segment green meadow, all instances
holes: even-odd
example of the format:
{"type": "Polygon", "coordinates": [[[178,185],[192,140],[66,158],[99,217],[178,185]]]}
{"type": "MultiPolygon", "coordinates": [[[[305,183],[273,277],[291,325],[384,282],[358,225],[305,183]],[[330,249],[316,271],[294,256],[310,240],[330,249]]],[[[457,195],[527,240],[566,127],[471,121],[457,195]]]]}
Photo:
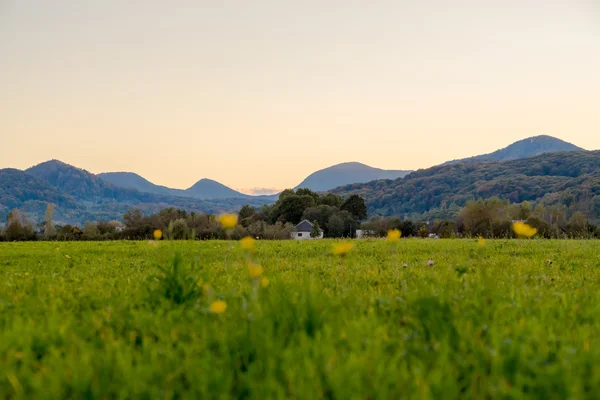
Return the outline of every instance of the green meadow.
{"type": "Polygon", "coordinates": [[[304,399],[449,398],[598,398],[600,385],[600,241],[488,240],[482,246],[475,240],[431,240],[409,239],[391,243],[384,240],[353,241],[354,247],[346,257],[331,254],[336,241],[256,241],[253,255],[235,241],[0,243],[0,399],[85,399],[282,398],[304,399]],[[263,267],[249,278],[249,259],[263,267]]]}

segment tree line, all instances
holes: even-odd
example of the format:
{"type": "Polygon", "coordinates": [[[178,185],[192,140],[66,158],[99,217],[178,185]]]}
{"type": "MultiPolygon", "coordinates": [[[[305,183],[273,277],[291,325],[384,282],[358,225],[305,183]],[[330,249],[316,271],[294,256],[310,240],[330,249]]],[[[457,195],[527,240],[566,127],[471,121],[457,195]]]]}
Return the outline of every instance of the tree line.
{"type": "Polygon", "coordinates": [[[122,221],[88,222],[81,226],[55,224],[53,219],[54,207],[51,203],[47,208],[44,220],[35,225],[15,208],[8,214],[4,229],[0,229],[0,241],[51,240],[136,240],[152,239],[154,230],[160,229],[166,239],[176,240],[189,239],[205,240],[214,239],[238,239],[248,236],[269,240],[284,240],[290,238],[296,224],[305,219],[315,224],[311,236],[318,237],[322,229],[325,238],[354,237],[357,229],[362,229],[366,236],[384,237],[390,229],[399,229],[404,237],[422,237],[459,238],[464,237],[513,238],[512,224],[516,221],[523,221],[537,229],[539,237],[560,239],[565,238],[600,238],[600,226],[596,226],[581,212],[570,213],[566,205],[556,205],[548,207],[541,203],[534,205],[528,202],[514,203],[496,198],[471,201],[457,211],[455,218],[436,218],[413,220],[390,217],[376,217],[366,220],[367,214],[365,202],[360,196],[354,195],[345,200],[334,194],[321,194],[305,189],[283,191],[276,203],[258,208],[247,205],[242,207],[238,214],[238,224],[234,229],[227,231],[222,228],[217,215],[197,213],[175,208],[166,208],[154,214],[145,215],[138,209],[131,209],[124,214],[122,221]]]}
{"type": "Polygon", "coordinates": [[[569,213],[567,205],[556,205],[548,207],[541,203],[534,206],[530,202],[514,203],[496,198],[485,199],[470,201],[458,211],[457,215],[454,219],[442,218],[417,221],[403,220],[399,218],[385,217],[375,217],[363,223],[361,227],[373,236],[382,237],[386,235],[389,229],[399,229],[404,237],[418,236],[425,237],[432,235],[443,238],[480,237],[487,238],[515,238],[512,226],[515,221],[522,221],[537,229],[538,237],[550,239],[585,239],[600,238],[600,226],[596,226],[581,212],[569,213]]]}
{"type": "Polygon", "coordinates": [[[241,208],[238,214],[238,225],[230,231],[225,231],[221,226],[216,215],[191,212],[175,208],[166,208],[154,214],[147,215],[138,209],[130,209],[123,216],[123,221],[92,222],[88,221],[83,226],[57,225],[53,221],[54,208],[52,204],[48,205],[44,220],[36,225],[30,221],[17,209],[12,210],[7,217],[4,229],[0,230],[0,240],[13,241],[36,240],[138,240],[151,239],[156,228],[161,230],[165,238],[174,240],[189,239],[238,239],[245,236],[250,236],[270,240],[282,240],[290,238],[295,226],[304,219],[311,221],[315,226],[313,234],[317,236],[321,228],[325,237],[353,237],[362,220],[367,218],[367,206],[360,196],[351,196],[345,200],[334,194],[322,195],[307,189],[299,189],[295,191],[290,189],[283,192],[275,203],[258,208],[246,205],[241,208]]]}

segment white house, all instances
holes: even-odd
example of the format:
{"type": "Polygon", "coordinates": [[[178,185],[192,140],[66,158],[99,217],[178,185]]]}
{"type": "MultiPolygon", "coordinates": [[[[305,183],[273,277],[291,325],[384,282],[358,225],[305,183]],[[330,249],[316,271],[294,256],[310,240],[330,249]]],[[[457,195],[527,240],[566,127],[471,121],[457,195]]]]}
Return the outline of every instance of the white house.
{"type": "Polygon", "coordinates": [[[319,228],[320,234],[318,237],[312,238],[310,234],[313,228],[314,224],[307,220],[304,220],[298,224],[295,228],[291,235],[292,239],[297,240],[323,239],[323,230],[319,228]]]}

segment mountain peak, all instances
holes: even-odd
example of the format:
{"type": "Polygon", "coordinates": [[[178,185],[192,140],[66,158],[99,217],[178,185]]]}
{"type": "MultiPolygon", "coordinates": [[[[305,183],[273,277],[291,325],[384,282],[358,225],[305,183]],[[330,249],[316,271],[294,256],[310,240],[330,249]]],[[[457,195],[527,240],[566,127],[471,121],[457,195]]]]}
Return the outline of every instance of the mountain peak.
{"type": "Polygon", "coordinates": [[[328,168],[334,168],[350,166],[355,167],[362,167],[373,168],[363,163],[355,161],[351,161],[349,162],[345,162],[334,165],[328,168]]]}
{"type": "Polygon", "coordinates": [[[37,164],[29,168],[30,169],[41,167],[65,167],[69,168],[80,169],[60,160],[56,159],[52,159],[37,164]]]}
{"type": "Polygon", "coordinates": [[[189,188],[184,191],[188,196],[203,198],[244,198],[249,196],[232,189],[214,180],[206,178],[202,178],[189,188]]]}
{"type": "Polygon", "coordinates": [[[548,135],[539,135],[520,140],[494,152],[477,156],[447,162],[443,165],[471,162],[507,161],[531,157],[546,153],[562,152],[567,151],[580,151],[584,149],[562,140],[548,135]]]}
{"type": "Polygon", "coordinates": [[[223,185],[217,181],[207,178],[202,178],[196,182],[192,187],[199,184],[217,184],[222,186],[226,186],[224,185],[223,185]]]}
{"type": "Polygon", "coordinates": [[[354,183],[362,183],[374,180],[385,179],[396,179],[406,175],[411,171],[397,170],[386,170],[375,168],[359,162],[346,162],[338,164],[322,169],[311,174],[299,184],[296,188],[307,188],[316,191],[327,191],[336,187],[354,183]]]}
{"type": "Polygon", "coordinates": [[[83,169],[70,165],[59,160],[51,160],[43,162],[28,169],[25,172],[54,186],[73,196],[88,200],[95,200],[103,196],[108,192],[113,192],[116,187],[93,174],[83,169]]]}
{"type": "Polygon", "coordinates": [[[576,149],[574,151],[580,150],[584,150],[584,149],[558,138],[552,136],[546,135],[537,135],[520,140],[508,146],[508,147],[523,144],[528,142],[531,143],[535,143],[541,145],[562,146],[576,149]]]}
{"type": "Polygon", "coordinates": [[[106,181],[118,187],[129,189],[133,189],[141,192],[165,195],[182,195],[180,190],[167,188],[167,187],[156,185],[137,174],[132,172],[108,172],[96,175],[105,181],[106,181]]]}
{"type": "Polygon", "coordinates": [[[214,180],[206,178],[201,179],[189,188],[185,190],[171,188],[154,184],[136,173],[128,172],[108,172],[97,175],[104,180],[116,186],[129,189],[134,189],[140,192],[183,197],[190,197],[200,199],[246,198],[248,196],[234,190],[214,180]]]}
{"type": "Polygon", "coordinates": [[[74,166],[59,160],[53,159],[38,164],[25,170],[25,172],[42,179],[47,180],[52,178],[57,179],[59,175],[61,176],[65,174],[71,175],[75,175],[95,180],[101,180],[93,174],[86,170],[74,166]]]}

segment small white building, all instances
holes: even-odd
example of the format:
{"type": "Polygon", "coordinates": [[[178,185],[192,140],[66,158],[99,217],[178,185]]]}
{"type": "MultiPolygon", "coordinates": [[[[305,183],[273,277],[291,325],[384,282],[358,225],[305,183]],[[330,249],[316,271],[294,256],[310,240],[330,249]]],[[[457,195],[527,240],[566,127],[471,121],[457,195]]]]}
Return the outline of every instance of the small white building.
{"type": "Polygon", "coordinates": [[[375,231],[369,230],[365,230],[359,229],[357,230],[356,231],[356,238],[359,239],[368,238],[372,238],[377,237],[377,235],[375,231]]]}
{"type": "Polygon", "coordinates": [[[304,220],[297,225],[292,233],[292,239],[297,240],[323,239],[323,230],[319,228],[320,234],[318,237],[312,238],[311,234],[314,224],[307,220],[304,220]]]}

